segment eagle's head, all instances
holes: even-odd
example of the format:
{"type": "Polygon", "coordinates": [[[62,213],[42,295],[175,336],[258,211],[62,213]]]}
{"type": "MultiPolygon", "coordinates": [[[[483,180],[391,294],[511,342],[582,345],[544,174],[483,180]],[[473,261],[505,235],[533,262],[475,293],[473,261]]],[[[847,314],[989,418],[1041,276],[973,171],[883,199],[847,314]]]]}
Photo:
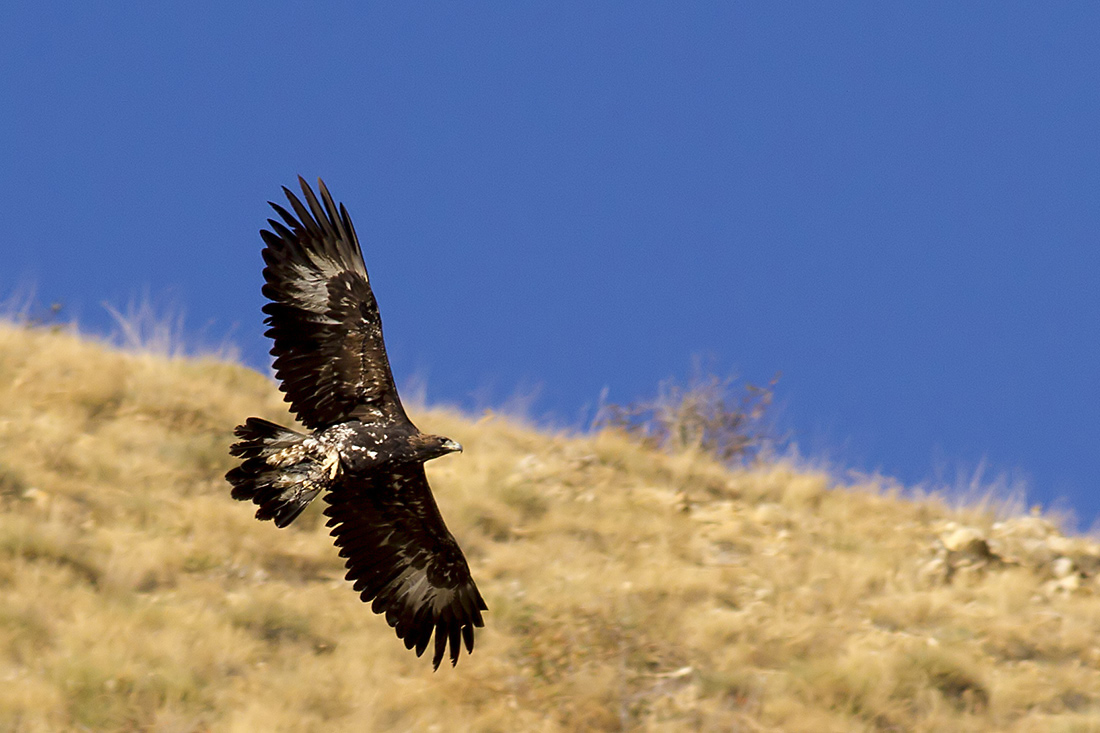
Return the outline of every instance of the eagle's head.
{"type": "Polygon", "coordinates": [[[460,452],[464,449],[458,442],[442,436],[430,435],[424,435],[420,437],[422,443],[420,452],[424,456],[423,460],[429,460],[435,458],[454,452],[460,452]]]}

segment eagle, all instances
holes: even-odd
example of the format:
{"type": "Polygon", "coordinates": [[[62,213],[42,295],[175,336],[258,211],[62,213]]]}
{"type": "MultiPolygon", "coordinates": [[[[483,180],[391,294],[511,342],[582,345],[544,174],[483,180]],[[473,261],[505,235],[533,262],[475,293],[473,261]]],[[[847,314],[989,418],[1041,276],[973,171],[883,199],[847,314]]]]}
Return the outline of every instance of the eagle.
{"type": "Polygon", "coordinates": [[[425,475],[424,462],[463,449],[452,439],[421,433],[408,417],[399,398],[384,345],[381,321],[355,230],[343,203],[337,208],[323,181],[318,180],[320,199],[299,176],[304,201],[282,187],[293,213],[273,202],[268,202],[281,219],[267,219],[271,229],[259,232],[263,240],[265,315],[276,377],[303,431],[252,416],[234,430],[238,440],[229,450],[241,463],[226,474],[232,498],[257,504],[256,518],[286,528],[319,495],[323,495],[328,526],[347,570],[346,577],[374,613],[381,614],[408,648],[423,656],[434,633],[433,671],[448,651],[452,666],[457,663],[462,643],[470,654],[474,646],[474,628],[483,626],[482,612],[487,610],[462,551],[443,521],[425,475]]]}

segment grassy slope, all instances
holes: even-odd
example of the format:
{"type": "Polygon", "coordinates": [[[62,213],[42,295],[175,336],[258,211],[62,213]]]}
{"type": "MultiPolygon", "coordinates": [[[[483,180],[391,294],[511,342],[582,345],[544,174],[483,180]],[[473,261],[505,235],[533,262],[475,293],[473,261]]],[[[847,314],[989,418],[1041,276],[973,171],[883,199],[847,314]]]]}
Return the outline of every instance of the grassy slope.
{"type": "Polygon", "coordinates": [[[249,507],[230,500],[223,476],[232,427],[246,415],[287,418],[274,384],[255,372],[227,363],[124,354],[71,335],[0,326],[0,730],[65,730],[620,730],[1100,730],[1100,606],[1090,576],[1100,551],[1086,540],[1062,538],[1042,519],[1023,517],[1000,523],[979,511],[951,512],[939,503],[903,501],[875,486],[828,487],[825,477],[779,465],[733,474],[699,456],[653,454],[612,433],[577,438],[536,432],[495,417],[471,420],[439,409],[416,412],[421,427],[459,439],[467,452],[428,464],[442,511],[465,549],[490,609],[475,655],[433,675],[350,590],[315,506],[287,531],[254,520],[249,507]],[[977,530],[1005,563],[986,552],[950,522],[977,530]]]}

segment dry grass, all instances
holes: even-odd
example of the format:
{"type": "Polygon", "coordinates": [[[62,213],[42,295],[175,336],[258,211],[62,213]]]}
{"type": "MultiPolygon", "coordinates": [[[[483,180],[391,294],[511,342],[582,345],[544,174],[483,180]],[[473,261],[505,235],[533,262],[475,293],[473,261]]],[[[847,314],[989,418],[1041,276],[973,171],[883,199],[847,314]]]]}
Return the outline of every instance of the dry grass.
{"type": "Polygon", "coordinates": [[[1100,550],[1088,540],[1064,537],[1040,517],[999,520],[989,509],[952,509],[935,499],[905,501],[876,485],[829,487],[826,477],[777,463],[734,473],[693,451],[653,452],[610,430],[587,438],[540,433],[490,415],[476,421],[445,411],[417,410],[418,423],[463,442],[467,452],[428,464],[442,510],[466,550],[490,609],[475,655],[437,673],[410,654],[342,581],[341,565],[314,507],[287,531],[253,521],[249,508],[230,499],[223,479],[232,427],[248,414],[286,419],[280,396],[265,376],[225,362],[122,353],[64,332],[0,326],[0,730],[315,731],[411,730],[1100,731],[1100,606],[1094,581],[1100,550]]]}

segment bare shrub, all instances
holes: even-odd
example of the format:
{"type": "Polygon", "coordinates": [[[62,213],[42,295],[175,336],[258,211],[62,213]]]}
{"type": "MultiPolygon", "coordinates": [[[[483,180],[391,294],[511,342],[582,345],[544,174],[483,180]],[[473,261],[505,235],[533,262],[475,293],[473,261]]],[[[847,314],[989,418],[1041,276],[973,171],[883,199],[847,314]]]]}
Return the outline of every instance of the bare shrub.
{"type": "Polygon", "coordinates": [[[740,395],[734,394],[735,379],[704,372],[697,366],[694,374],[685,385],[673,379],[666,380],[659,385],[657,397],[652,400],[634,402],[624,405],[604,403],[594,423],[595,427],[618,429],[639,440],[645,445],[671,451],[698,450],[712,456],[723,463],[752,462],[772,455],[780,441],[766,419],[774,398],[774,391],[780,377],[778,372],[764,387],[745,383],[740,395]]]}

